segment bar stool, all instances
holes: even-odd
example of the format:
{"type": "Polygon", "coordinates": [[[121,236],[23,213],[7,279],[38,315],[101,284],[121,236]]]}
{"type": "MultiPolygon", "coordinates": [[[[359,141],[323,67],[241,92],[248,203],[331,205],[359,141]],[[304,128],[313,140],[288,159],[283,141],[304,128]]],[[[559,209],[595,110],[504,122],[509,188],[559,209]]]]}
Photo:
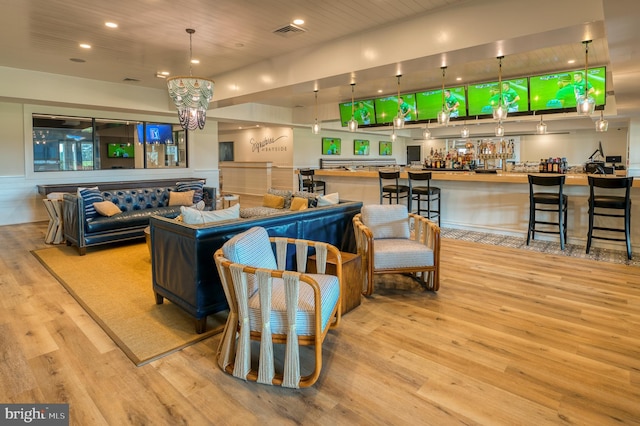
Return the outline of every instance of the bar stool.
{"type": "Polygon", "coordinates": [[[563,194],[563,187],[565,180],[565,175],[553,176],[542,176],[528,175],[530,202],[530,207],[529,222],[527,240],[527,245],[529,245],[531,239],[535,239],[535,232],[554,234],[559,234],[561,250],[564,250],[567,234],[568,196],[563,194]],[[558,222],[553,222],[549,219],[545,221],[536,220],[536,211],[558,213],[558,222]],[[558,187],[557,192],[543,192],[535,191],[533,186],[558,187]],[[547,228],[543,229],[536,228],[536,224],[545,225],[558,225],[558,231],[553,231],[547,228]]]}
{"type": "Polygon", "coordinates": [[[590,250],[592,239],[597,239],[613,241],[625,241],[627,250],[628,259],[632,260],[632,254],[630,234],[630,227],[631,205],[630,192],[633,182],[633,177],[610,178],[600,177],[588,176],[588,180],[590,188],[589,207],[589,227],[587,239],[586,252],[588,254],[590,250]],[[624,229],[601,226],[594,226],[594,216],[600,216],[624,218],[624,229]],[[599,236],[593,235],[593,230],[613,232],[624,232],[625,238],[618,238],[606,236],[599,236]],[[606,195],[602,194],[607,190],[615,190],[611,195],[606,195]],[[614,213],[610,210],[623,210],[625,213],[614,213]],[[602,188],[599,194],[595,194],[595,188],[602,188]],[[605,211],[596,211],[596,209],[608,209],[605,211]],[[620,195],[622,190],[624,190],[624,196],[620,195]]]}
{"type": "MultiPolygon", "coordinates": [[[[409,185],[400,185],[399,181],[400,171],[379,171],[380,201],[382,205],[385,198],[389,200],[389,204],[392,204],[392,201],[395,197],[396,204],[399,204],[400,198],[409,198],[409,185]],[[393,184],[385,184],[384,181],[393,181],[393,184]]],[[[411,204],[409,200],[407,204],[411,204]]]]}
{"type": "Polygon", "coordinates": [[[314,178],[315,173],[313,169],[299,169],[299,187],[300,191],[306,191],[314,193],[321,189],[324,196],[325,194],[326,183],[324,181],[316,180],[314,178]]]}
{"type": "Polygon", "coordinates": [[[422,212],[426,212],[425,218],[431,219],[437,217],[438,221],[438,226],[440,226],[440,221],[441,189],[438,187],[432,187],[430,183],[432,176],[432,172],[414,172],[408,171],[409,183],[409,211],[412,211],[412,204],[414,200],[417,201],[417,214],[422,216],[422,212]],[[426,182],[426,186],[413,186],[413,181],[426,182]],[[427,209],[425,210],[420,207],[422,202],[427,202],[427,209]],[[437,209],[432,208],[432,204],[437,203],[437,209]]]}

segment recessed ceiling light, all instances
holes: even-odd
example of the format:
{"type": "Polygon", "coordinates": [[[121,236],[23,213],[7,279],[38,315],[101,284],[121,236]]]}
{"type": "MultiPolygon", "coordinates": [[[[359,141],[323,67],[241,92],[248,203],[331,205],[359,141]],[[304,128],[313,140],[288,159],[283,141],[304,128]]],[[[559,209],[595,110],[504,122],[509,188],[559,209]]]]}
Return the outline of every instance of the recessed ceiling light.
{"type": "Polygon", "coordinates": [[[110,28],[118,28],[118,24],[114,22],[106,22],[105,25],[106,26],[110,28]]]}
{"type": "Polygon", "coordinates": [[[293,19],[293,24],[298,25],[302,25],[306,22],[302,19],[297,18],[299,19],[293,19]]]}
{"type": "Polygon", "coordinates": [[[86,43],[80,43],[79,46],[84,49],[90,49],[91,47],[91,45],[86,43]]]}
{"type": "Polygon", "coordinates": [[[456,81],[460,81],[463,79],[460,77],[456,77],[456,81]]]}
{"type": "Polygon", "coordinates": [[[193,64],[198,64],[201,62],[197,59],[192,59],[191,62],[193,64]]]}
{"type": "Polygon", "coordinates": [[[568,64],[572,64],[576,62],[575,61],[574,59],[570,59],[569,61],[568,59],[568,64]]]}
{"type": "Polygon", "coordinates": [[[378,89],[377,91],[378,93],[382,93],[384,91],[382,89],[378,89]]]}

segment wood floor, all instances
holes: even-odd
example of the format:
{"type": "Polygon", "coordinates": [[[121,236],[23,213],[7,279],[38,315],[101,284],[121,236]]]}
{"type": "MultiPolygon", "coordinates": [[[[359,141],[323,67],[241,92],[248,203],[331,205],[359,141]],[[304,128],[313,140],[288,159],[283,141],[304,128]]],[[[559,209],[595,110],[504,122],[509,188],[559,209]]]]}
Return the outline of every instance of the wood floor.
{"type": "Polygon", "coordinates": [[[362,305],[344,316],[341,328],[331,331],[325,342],[323,371],[315,387],[303,390],[285,390],[241,381],[219,371],[213,356],[219,340],[216,336],[138,369],[51,275],[38,262],[28,250],[44,247],[45,223],[0,227],[0,403],[70,403],[71,425],[249,425],[254,424],[393,425],[544,425],[551,424],[596,425],[640,424],[640,268],[547,255],[445,239],[442,244],[441,289],[437,294],[406,287],[407,280],[384,279],[375,295],[363,301],[362,305]]]}

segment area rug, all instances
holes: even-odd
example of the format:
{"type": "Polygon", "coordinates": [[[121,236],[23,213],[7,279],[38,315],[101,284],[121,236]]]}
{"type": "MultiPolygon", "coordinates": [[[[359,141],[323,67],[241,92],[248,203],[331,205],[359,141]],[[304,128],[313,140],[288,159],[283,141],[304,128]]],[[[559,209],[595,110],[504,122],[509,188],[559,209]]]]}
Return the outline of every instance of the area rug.
{"type": "Polygon", "coordinates": [[[541,240],[532,240],[528,246],[526,243],[526,236],[521,237],[504,235],[457,229],[441,228],[441,237],[454,239],[508,247],[550,254],[564,256],[623,264],[634,266],[640,266],[640,256],[636,255],[632,260],[627,259],[626,247],[624,250],[615,250],[596,247],[592,247],[589,254],[586,253],[586,246],[566,243],[565,250],[560,250],[560,245],[558,241],[541,240]]]}
{"type": "Polygon", "coordinates": [[[83,256],[78,255],[77,248],[60,246],[32,251],[34,255],[67,290],[137,366],[143,365],[222,331],[226,317],[226,312],[208,317],[207,332],[200,334],[195,333],[195,320],[177,306],[166,300],[160,305],[156,305],[153,291],[150,255],[146,244],[112,245],[90,250],[83,256]]]}

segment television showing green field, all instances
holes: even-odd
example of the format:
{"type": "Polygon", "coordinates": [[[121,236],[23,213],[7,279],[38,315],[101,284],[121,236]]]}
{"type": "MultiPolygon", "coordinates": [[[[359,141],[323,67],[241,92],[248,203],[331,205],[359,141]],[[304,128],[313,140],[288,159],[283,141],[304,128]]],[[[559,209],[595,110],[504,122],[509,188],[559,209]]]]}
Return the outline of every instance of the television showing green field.
{"type": "Polygon", "coordinates": [[[109,158],[134,158],[135,152],[135,147],[130,143],[119,144],[117,143],[109,143],[107,149],[108,147],[107,156],[109,158]]]}
{"type": "MultiPolygon", "coordinates": [[[[498,106],[500,98],[500,90],[499,81],[476,84],[472,84],[468,86],[468,96],[469,116],[478,116],[493,114],[493,108],[498,106]]],[[[526,112],[529,111],[529,90],[527,78],[517,78],[519,79],[502,80],[502,93],[503,105],[506,105],[508,113],[526,112]]]]}
{"type": "Polygon", "coordinates": [[[322,137],[322,154],[327,155],[341,155],[341,138],[336,138],[322,137]]]}
{"type": "Polygon", "coordinates": [[[370,151],[370,144],[369,140],[354,139],[354,155],[369,155],[370,151]]]}
{"type": "Polygon", "coordinates": [[[606,67],[598,67],[596,68],[590,68],[586,80],[584,70],[568,71],[530,77],[530,102],[532,111],[540,111],[558,109],[575,108],[577,103],[576,100],[578,96],[584,95],[586,82],[588,93],[595,98],[596,106],[601,106],[605,105],[606,99],[606,67]]]}
{"type": "Polygon", "coordinates": [[[392,142],[386,141],[380,141],[379,144],[379,155],[384,156],[388,156],[392,155],[392,142]]]}
{"type": "MultiPolygon", "coordinates": [[[[367,100],[358,100],[354,101],[353,116],[360,126],[376,125],[376,119],[374,100],[369,99],[367,100]]],[[[352,116],[352,105],[351,101],[346,103],[340,103],[339,106],[340,116],[342,127],[346,127],[352,116]]]]}
{"type": "Polygon", "coordinates": [[[416,105],[415,94],[400,94],[400,103],[397,96],[392,96],[375,99],[375,104],[376,120],[377,124],[387,124],[392,123],[393,119],[398,115],[399,108],[405,122],[417,121],[416,110],[416,105]]]}
{"type": "MultiPolygon", "coordinates": [[[[439,89],[416,93],[417,115],[418,119],[422,121],[427,120],[436,119],[438,113],[442,110],[443,104],[442,89],[439,89]]],[[[444,103],[449,110],[452,118],[463,117],[467,115],[467,103],[464,86],[445,88],[444,95],[445,93],[444,103]]]]}

